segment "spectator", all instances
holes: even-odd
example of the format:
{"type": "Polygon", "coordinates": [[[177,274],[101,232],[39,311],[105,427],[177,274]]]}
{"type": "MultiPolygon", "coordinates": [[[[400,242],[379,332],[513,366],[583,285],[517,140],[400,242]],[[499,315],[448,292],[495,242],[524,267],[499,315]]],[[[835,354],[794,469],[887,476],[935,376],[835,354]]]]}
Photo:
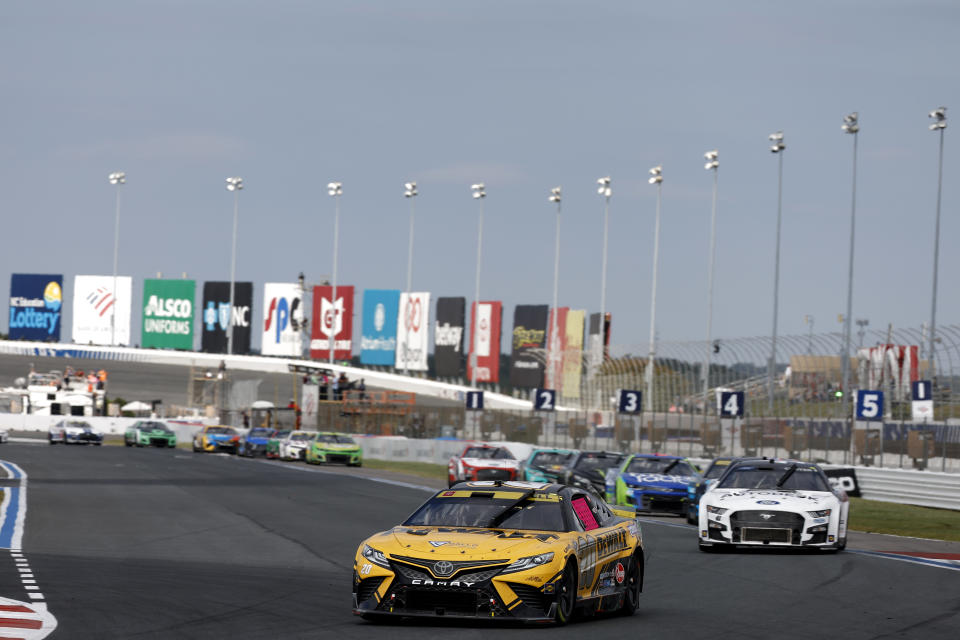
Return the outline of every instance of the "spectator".
{"type": "Polygon", "coordinates": [[[364,379],[361,378],[357,387],[357,389],[359,392],[359,396],[361,400],[365,399],[365,394],[366,388],[364,379]]]}

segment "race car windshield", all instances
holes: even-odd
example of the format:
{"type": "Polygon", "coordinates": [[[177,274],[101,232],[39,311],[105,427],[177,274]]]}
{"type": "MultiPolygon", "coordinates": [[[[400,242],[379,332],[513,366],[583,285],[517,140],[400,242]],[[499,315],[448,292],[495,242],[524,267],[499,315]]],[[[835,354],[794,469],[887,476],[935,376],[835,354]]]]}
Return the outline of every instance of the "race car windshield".
{"type": "Polygon", "coordinates": [[[540,452],[535,454],[531,461],[531,465],[535,467],[547,467],[566,464],[565,463],[571,454],[560,452],[540,452]]]}
{"type": "Polygon", "coordinates": [[[714,463],[707,471],[705,475],[704,474],[705,479],[715,479],[720,477],[729,465],[729,461],[714,463]]]}
{"type": "Polygon", "coordinates": [[[574,469],[588,474],[593,471],[598,471],[602,474],[609,468],[616,465],[619,461],[619,456],[606,455],[589,454],[582,455],[576,463],[574,469]]]}
{"type": "MultiPolygon", "coordinates": [[[[445,497],[441,495],[428,501],[404,522],[404,526],[439,526],[488,528],[492,526],[504,529],[548,531],[564,531],[561,503],[536,499],[528,499],[518,503],[516,498],[497,499],[478,497],[445,497]]],[[[523,494],[516,494],[518,498],[523,494]]]]}
{"type": "Polygon", "coordinates": [[[785,474],[787,467],[776,468],[772,467],[740,466],[730,470],[727,476],[718,484],[718,488],[735,489],[753,489],[819,491],[827,492],[831,490],[816,469],[808,467],[797,467],[793,473],[785,479],[781,487],[776,486],[778,482],[785,474]]]}
{"type": "Polygon", "coordinates": [[[224,435],[222,434],[230,435],[234,434],[233,428],[225,427],[211,427],[207,429],[207,434],[224,435]]]}
{"type": "Polygon", "coordinates": [[[666,474],[682,476],[688,476],[695,475],[695,472],[690,465],[682,460],[671,459],[667,458],[633,458],[625,471],[629,473],[648,474],[666,474]]]}
{"type": "Polygon", "coordinates": [[[252,429],[251,429],[248,435],[251,437],[266,437],[270,435],[271,431],[270,429],[262,427],[257,427],[252,429]]]}
{"type": "Polygon", "coordinates": [[[69,422],[66,426],[71,428],[82,429],[92,429],[91,424],[84,422],[69,422]]]}
{"type": "Polygon", "coordinates": [[[146,430],[169,431],[165,424],[158,422],[140,422],[136,425],[138,429],[146,430]]]}
{"type": "Polygon", "coordinates": [[[335,442],[339,444],[356,444],[355,440],[349,436],[345,436],[339,435],[335,437],[335,442]]]}
{"type": "Polygon", "coordinates": [[[305,433],[293,433],[290,438],[293,441],[306,441],[312,439],[313,434],[305,433]]]}

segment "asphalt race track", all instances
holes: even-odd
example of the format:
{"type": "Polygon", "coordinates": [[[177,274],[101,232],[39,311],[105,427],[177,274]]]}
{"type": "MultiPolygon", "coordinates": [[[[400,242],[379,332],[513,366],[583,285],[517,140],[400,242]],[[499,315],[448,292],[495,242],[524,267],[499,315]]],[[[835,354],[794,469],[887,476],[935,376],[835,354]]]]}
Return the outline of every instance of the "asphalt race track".
{"type": "MultiPolygon", "coordinates": [[[[450,621],[379,626],[353,617],[350,610],[351,561],[358,542],[369,533],[397,524],[427,496],[425,489],[369,479],[370,470],[325,469],[176,450],[10,444],[0,447],[0,458],[18,464],[27,475],[28,506],[22,547],[43,597],[59,625],[52,638],[368,638],[489,637],[491,625],[450,621]]],[[[960,572],[859,554],[736,553],[704,554],[697,551],[692,530],[675,522],[646,524],[647,574],[639,612],[632,618],[603,617],[557,629],[496,626],[497,637],[685,638],[810,638],[955,637],[960,624],[960,572]]],[[[5,552],[0,558],[0,596],[21,601],[28,599],[5,552]]]]}

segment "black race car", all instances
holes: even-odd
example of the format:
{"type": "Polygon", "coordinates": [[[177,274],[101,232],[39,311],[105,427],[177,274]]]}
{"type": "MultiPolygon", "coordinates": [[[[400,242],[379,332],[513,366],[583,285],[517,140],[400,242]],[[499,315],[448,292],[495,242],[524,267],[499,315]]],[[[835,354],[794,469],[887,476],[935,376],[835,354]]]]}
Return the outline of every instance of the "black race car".
{"type": "Polygon", "coordinates": [[[572,454],[565,465],[565,472],[561,478],[562,483],[592,491],[598,496],[603,497],[605,493],[605,479],[608,469],[618,467],[624,458],[624,454],[617,452],[596,450],[592,451],[580,451],[572,454]]]}

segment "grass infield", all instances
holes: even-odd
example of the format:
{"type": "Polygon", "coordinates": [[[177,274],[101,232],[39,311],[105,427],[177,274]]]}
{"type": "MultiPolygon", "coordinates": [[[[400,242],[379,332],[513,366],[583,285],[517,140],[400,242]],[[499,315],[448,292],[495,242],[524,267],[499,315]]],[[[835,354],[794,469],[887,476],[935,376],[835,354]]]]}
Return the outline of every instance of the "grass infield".
{"type": "Polygon", "coordinates": [[[884,502],[859,498],[851,498],[849,529],[858,531],[960,542],[960,511],[930,508],[918,506],[884,502]]]}
{"type": "Polygon", "coordinates": [[[362,465],[367,468],[381,470],[403,473],[420,477],[444,481],[447,479],[447,466],[440,464],[400,461],[384,460],[365,458],[362,465]]]}

